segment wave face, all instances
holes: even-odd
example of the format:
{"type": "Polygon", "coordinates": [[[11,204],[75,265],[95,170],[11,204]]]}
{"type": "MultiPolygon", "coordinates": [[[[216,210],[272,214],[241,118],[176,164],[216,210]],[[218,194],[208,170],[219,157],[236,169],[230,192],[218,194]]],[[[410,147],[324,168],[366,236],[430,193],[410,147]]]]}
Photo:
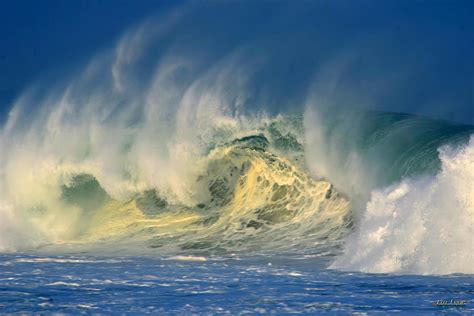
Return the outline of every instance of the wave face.
{"type": "MultiPolygon", "coordinates": [[[[167,254],[182,255],[286,253],[337,257],[332,268],[372,272],[431,273],[471,272],[473,218],[472,203],[472,136],[474,127],[405,114],[351,109],[326,104],[327,96],[287,84],[285,66],[314,58],[280,55],[287,51],[280,43],[266,42],[264,47],[234,43],[221,33],[222,46],[209,50],[204,37],[198,48],[186,33],[188,8],[171,14],[157,23],[150,21],[126,33],[115,47],[100,54],[74,76],[55,84],[40,84],[27,90],[15,103],[1,131],[0,144],[0,251],[76,251],[167,254]],[[261,80],[276,72],[282,80],[261,80]],[[261,59],[277,43],[268,61],[261,59]]],[[[205,20],[199,30],[214,30],[205,20]]],[[[308,81],[309,74],[303,71],[301,81],[308,81]]]]}
{"type": "Polygon", "coordinates": [[[438,149],[449,143],[456,148],[469,142],[469,138],[474,132],[473,126],[454,123],[407,114],[371,111],[363,111],[351,109],[321,109],[310,105],[305,114],[305,123],[307,147],[306,156],[311,162],[310,168],[314,173],[328,178],[345,193],[365,203],[369,198],[372,190],[388,186],[404,178],[415,177],[425,174],[436,174],[442,167],[438,149]]]}

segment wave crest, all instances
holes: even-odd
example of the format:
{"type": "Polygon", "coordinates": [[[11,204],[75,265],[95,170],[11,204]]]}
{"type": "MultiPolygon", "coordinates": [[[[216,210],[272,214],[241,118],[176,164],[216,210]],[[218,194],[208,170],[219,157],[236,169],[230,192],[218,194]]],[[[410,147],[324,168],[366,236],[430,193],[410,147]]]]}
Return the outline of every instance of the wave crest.
{"type": "Polygon", "coordinates": [[[264,251],[317,251],[318,245],[328,249],[333,248],[334,243],[338,243],[350,224],[349,202],[335,190],[331,184],[322,180],[318,181],[312,180],[306,172],[295,165],[289,160],[271,153],[266,148],[268,142],[264,136],[258,135],[235,140],[231,144],[220,146],[212,150],[198,165],[205,164],[204,170],[195,180],[195,204],[187,205],[168,201],[154,190],[144,192],[127,202],[112,201],[107,203],[90,217],[87,227],[79,241],[97,243],[98,241],[119,243],[124,240],[128,243],[139,242],[162,253],[218,253],[264,251]]]}
{"type": "Polygon", "coordinates": [[[385,189],[372,191],[371,200],[367,205],[367,209],[356,231],[347,241],[345,254],[339,257],[333,264],[332,268],[370,272],[430,274],[474,273],[473,263],[474,259],[474,243],[472,238],[474,231],[474,137],[471,137],[469,144],[456,149],[445,146],[439,150],[442,169],[437,175],[418,178],[408,178],[385,189]]]}

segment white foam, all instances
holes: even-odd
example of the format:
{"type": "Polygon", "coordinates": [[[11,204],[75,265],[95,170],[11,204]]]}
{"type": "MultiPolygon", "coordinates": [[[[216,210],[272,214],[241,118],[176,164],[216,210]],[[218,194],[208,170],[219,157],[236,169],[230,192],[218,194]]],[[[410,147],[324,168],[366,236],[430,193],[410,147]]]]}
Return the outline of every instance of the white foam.
{"type": "Polygon", "coordinates": [[[81,285],[77,283],[72,283],[57,281],[59,282],[55,282],[46,284],[46,286],[65,286],[78,287],[81,285]]]}
{"type": "MultiPolygon", "coordinates": [[[[22,214],[15,213],[13,208],[8,204],[0,202],[0,251],[5,252],[14,251],[22,247],[27,247],[33,245],[35,242],[35,231],[33,227],[23,218],[22,214]]],[[[40,237],[36,235],[37,239],[40,237]]]]}
{"type": "Polygon", "coordinates": [[[168,258],[168,260],[188,261],[193,261],[202,262],[207,261],[207,258],[200,256],[186,256],[180,255],[178,256],[173,256],[168,258]]]}
{"type": "Polygon", "coordinates": [[[443,168],[436,176],[413,179],[406,179],[385,189],[373,191],[365,213],[355,233],[348,238],[344,255],[338,257],[331,267],[337,269],[379,273],[438,274],[463,273],[474,273],[474,136],[472,136],[468,145],[455,149],[448,147],[440,148],[439,153],[443,168]]]}

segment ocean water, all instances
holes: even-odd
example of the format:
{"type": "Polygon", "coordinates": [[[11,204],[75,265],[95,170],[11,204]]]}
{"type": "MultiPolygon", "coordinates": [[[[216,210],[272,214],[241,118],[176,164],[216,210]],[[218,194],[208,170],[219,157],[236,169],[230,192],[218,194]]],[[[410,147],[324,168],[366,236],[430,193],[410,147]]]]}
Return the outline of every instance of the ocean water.
{"type": "MultiPolygon", "coordinates": [[[[253,313],[368,313],[372,312],[473,313],[474,258],[474,126],[418,115],[426,104],[414,105],[413,114],[397,112],[398,107],[364,107],[351,98],[349,104],[338,102],[337,79],[346,63],[320,68],[315,80],[287,95],[287,90],[262,76],[293,63],[280,63],[278,58],[258,61],[254,53],[269,50],[265,40],[244,45],[239,41],[226,53],[190,39],[186,15],[201,16],[192,7],[162,20],[151,20],[126,32],[113,47],[98,54],[77,72],[53,82],[44,81],[26,90],[13,105],[0,130],[0,313],[56,312],[61,313],[134,313],[151,312],[176,314],[253,313]]],[[[277,55],[289,51],[273,49],[277,55]]]]}
{"type": "Polygon", "coordinates": [[[47,256],[18,254],[0,255],[0,309],[2,313],[48,313],[52,312],[72,314],[79,313],[152,313],[185,315],[198,314],[250,314],[337,313],[341,314],[390,313],[421,313],[425,314],[452,313],[470,314],[474,312],[474,280],[472,275],[457,274],[438,276],[371,274],[324,269],[328,260],[311,258],[288,258],[276,256],[203,258],[199,257],[134,257],[75,255],[47,256]],[[439,300],[448,301],[452,305],[443,305],[439,300]]]}

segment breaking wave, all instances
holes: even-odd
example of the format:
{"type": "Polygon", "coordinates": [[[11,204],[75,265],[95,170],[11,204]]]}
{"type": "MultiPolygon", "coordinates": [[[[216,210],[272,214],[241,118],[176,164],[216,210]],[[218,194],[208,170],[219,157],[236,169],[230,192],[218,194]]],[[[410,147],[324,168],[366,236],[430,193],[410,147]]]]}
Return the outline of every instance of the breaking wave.
{"type": "MultiPolygon", "coordinates": [[[[153,170],[139,169],[132,175],[129,169],[122,170],[120,179],[128,189],[125,195],[116,193],[102,184],[100,174],[94,174],[93,162],[86,157],[76,161],[41,161],[30,180],[35,182],[30,188],[14,187],[7,181],[7,188],[11,193],[24,194],[16,203],[16,211],[26,216],[28,222],[35,223],[46,243],[95,245],[113,242],[115,247],[127,247],[132,243],[164,253],[190,252],[225,253],[277,251],[315,251],[320,244],[319,252],[330,250],[332,245],[338,243],[351,224],[349,202],[327,181],[310,177],[305,168],[302,145],[297,141],[297,135],[288,131],[293,122],[280,119],[267,120],[250,135],[211,145],[202,156],[197,156],[190,167],[190,178],[176,179],[189,184],[180,196],[166,186],[162,188],[141,183],[153,170]]],[[[225,130],[217,130],[216,134],[234,134],[235,124],[225,130]]],[[[135,144],[131,142],[123,154],[130,155],[135,144]]],[[[19,154],[13,164],[22,160],[19,154]]],[[[103,168],[108,161],[101,161],[103,168]]],[[[122,166],[128,168],[128,163],[122,166]]]]}
{"type": "Polygon", "coordinates": [[[171,41],[185,12],[181,11],[158,23],[148,22],[125,34],[115,48],[98,55],[76,76],[52,85],[38,85],[27,90],[15,103],[1,131],[0,146],[0,251],[76,251],[167,254],[187,258],[211,255],[284,253],[337,256],[331,268],[372,272],[425,273],[472,272],[473,184],[473,127],[406,114],[350,109],[323,104],[317,94],[305,93],[275,107],[267,106],[283,93],[278,87],[259,89],[259,82],[269,66],[245,45],[228,51],[207,55],[171,41]]]}
{"type": "Polygon", "coordinates": [[[457,149],[447,146],[440,148],[441,169],[436,175],[405,179],[386,188],[373,191],[365,213],[355,233],[349,237],[346,246],[346,252],[333,263],[332,268],[370,272],[387,272],[423,274],[474,273],[473,263],[474,243],[473,236],[474,228],[474,136],[468,144],[457,149]]]}

